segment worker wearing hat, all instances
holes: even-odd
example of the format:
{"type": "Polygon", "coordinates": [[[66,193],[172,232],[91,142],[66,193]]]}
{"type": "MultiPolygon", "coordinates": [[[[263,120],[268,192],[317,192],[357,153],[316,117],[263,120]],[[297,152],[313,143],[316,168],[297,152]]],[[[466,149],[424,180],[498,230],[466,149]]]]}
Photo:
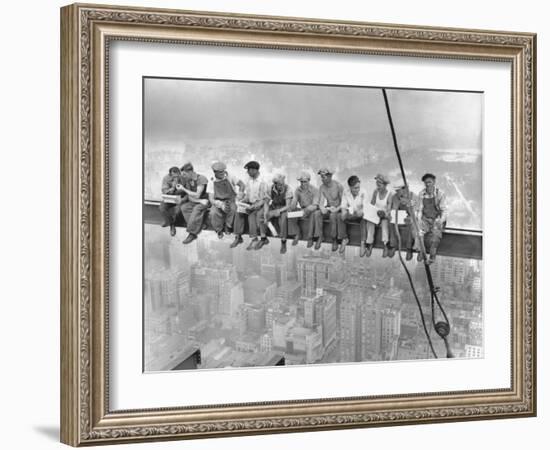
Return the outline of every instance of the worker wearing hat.
{"type": "Polygon", "coordinates": [[[180,213],[180,207],[179,205],[186,195],[183,191],[183,178],[180,169],[177,167],[171,167],[167,175],[164,176],[162,180],[161,189],[162,194],[168,195],[172,195],[177,197],[176,203],[171,203],[163,199],[158,207],[163,218],[162,227],[170,226],[170,232],[171,236],[175,236],[176,232],[176,227],[175,225],[177,217],[180,213]]]}
{"type": "Polygon", "coordinates": [[[399,211],[407,211],[404,220],[404,225],[401,229],[400,233],[401,241],[401,249],[406,249],[406,261],[411,260],[413,256],[413,250],[415,247],[415,234],[412,221],[412,214],[416,214],[418,207],[418,197],[404,185],[396,188],[395,192],[392,197],[391,208],[391,215],[389,235],[390,243],[390,247],[397,249],[399,247],[399,243],[397,235],[398,231],[395,226],[398,222],[397,215],[399,211]]]}
{"type": "MultiPolygon", "coordinates": [[[[428,262],[431,263],[435,261],[437,251],[447,220],[447,214],[446,195],[436,185],[436,176],[430,173],[426,173],[422,178],[425,187],[419,194],[419,205],[420,231],[424,238],[424,244],[426,252],[429,252],[430,257],[428,262]]],[[[419,261],[423,259],[423,255],[419,251],[418,258],[419,261]]]]}
{"type": "Polygon", "coordinates": [[[367,220],[367,225],[366,256],[370,256],[374,243],[375,231],[376,225],[378,225],[381,229],[383,248],[383,252],[382,257],[393,257],[396,249],[390,245],[389,238],[389,224],[391,216],[392,192],[387,188],[390,182],[387,176],[380,174],[375,175],[376,187],[371,196],[370,204],[376,207],[379,220],[377,224],[367,220]]]}
{"type": "Polygon", "coordinates": [[[288,233],[288,220],[287,213],[290,208],[293,196],[292,190],[289,185],[285,183],[286,177],[282,174],[276,174],[272,180],[272,185],[269,192],[270,200],[264,204],[265,225],[271,220],[276,221],[279,229],[279,235],[281,239],[281,244],[280,253],[283,254],[287,252],[286,244],[288,233]]]}
{"type": "Polygon", "coordinates": [[[251,240],[246,250],[259,249],[269,243],[266,234],[266,226],[264,212],[264,206],[269,200],[269,188],[266,182],[260,176],[260,164],[256,161],[249,161],[244,167],[247,171],[248,176],[244,183],[244,193],[242,201],[246,206],[244,213],[238,212],[235,216],[234,231],[235,239],[230,247],[233,248],[243,242],[242,235],[244,231],[245,220],[248,219],[248,229],[251,240]]]}
{"type": "Polygon", "coordinates": [[[188,235],[182,244],[188,244],[195,240],[202,229],[203,224],[209,206],[208,195],[206,191],[208,180],[206,177],[195,172],[192,163],[188,162],[181,169],[183,177],[183,185],[182,189],[187,195],[180,205],[180,209],[187,225],[187,229],[188,235]]]}
{"type": "Polygon", "coordinates": [[[363,218],[363,207],[367,197],[366,191],[361,186],[359,176],[353,175],[347,179],[347,186],[344,192],[341,207],[342,218],[346,224],[345,229],[346,235],[342,241],[340,248],[341,253],[345,253],[345,248],[349,240],[349,235],[347,229],[350,224],[359,224],[360,230],[360,256],[364,256],[366,253],[367,223],[363,218]]]}
{"type": "Polygon", "coordinates": [[[340,183],[332,178],[333,172],[330,168],[324,167],[317,172],[321,177],[322,183],[315,203],[318,207],[323,218],[328,218],[330,223],[330,239],[332,243],[332,251],[338,250],[339,245],[346,236],[346,226],[342,218],[341,211],[341,206],[344,189],[340,183]]]}
{"type": "Polygon", "coordinates": [[[213,228],[220,239],[224,237],[224,233],[230,233],[233,229],[236,212],[237,208],[236,201],[239,195],[244,189],[244,183],[227,172],[227,168],[225,163],[218,161],[213,163],[211,167],[213,171],[214,175],[208,182],[206,189],[210,205],[210,220],[213,228]]]}
{"type": "Polygon", "coordinates": [[[307,241],[307,247],[310,248],[315,244],[315,249],[319,249],[322,243],[322,218],[316,202],[318,195],[318,189],[310,184],[311,176],[308,171],[302,171],[297,179],[301,183],[295,190],[291,206],[291,211],[303,211],[303,216],[299,218],[289,219],[289,234],[295,236],[291,245],[297,245],[301,236],[307,241]]]}

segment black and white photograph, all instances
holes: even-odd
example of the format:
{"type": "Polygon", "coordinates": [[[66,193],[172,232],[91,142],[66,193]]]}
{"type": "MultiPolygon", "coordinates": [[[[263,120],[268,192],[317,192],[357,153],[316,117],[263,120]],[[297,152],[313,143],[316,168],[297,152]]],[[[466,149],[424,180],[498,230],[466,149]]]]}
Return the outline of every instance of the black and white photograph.
{"type": "Polygon", "coordinates": [[[482,235],[483,92],[354,86],[143,77],[143,368],[145,372],[196,369],[210,369],[419,360],[438,358],[483,358],[482,235]]]}

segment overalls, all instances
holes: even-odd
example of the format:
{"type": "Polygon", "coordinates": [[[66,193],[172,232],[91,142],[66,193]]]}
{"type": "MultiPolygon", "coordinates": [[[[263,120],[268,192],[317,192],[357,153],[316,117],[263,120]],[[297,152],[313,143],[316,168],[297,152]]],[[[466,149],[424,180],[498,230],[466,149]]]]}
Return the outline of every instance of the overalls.
{"type": "Polygon", "coordinates": [[[423,202],[422,221],[421,226],[424,233],[424,243],[426,251],[435,253],[442,237],[442,234],[444,225],[440,222],[436,222],[436,219],[441,216],[440,210],[438,209],[435,201],[435,197],[423,198],[423,202]]]}
{"type": "MultiPolygon", "coordinates": [[[[198,235],[201,231],[205,216],[209,206],[193,202],[188,199],[180,205],[181,211],[187,225],[187,231],[191,234],[198,235]]],[[[198,180],[198,176],[194,179],[186,179],[184,185],[186,189],[196,192],[198,187],[197,180],[198,180]]],[[[199,199],[207,199],[206,186],[199,199]]]]}
{"type": "MultiPolygon", "coordinates": [[[[281,193],[272,185],[271,192],[271,196],[272,202],[268,210],[273,210],[282,208],[286,206],[286,198],[289,187],[285,185],[281,193]]],[[[279,230],[280,237],[284,240],[288,237],[288,230],[287,211],[280,213],[279,217],[274,218],[277,222],[279,230]]],[[[265,218],[266,226],[269,219],[267,215],[265,218]]]]}
{"type": "Polygon", "coordinates": [[[223,201],[226,204],[227,212],[213,205],[212,206],[210,212],[212,226],[215,232],[220,232],[224,230],[224,224],[226,229],[231,229],[233,226],[236,210],[236,204],[235,202],[236,194],[230,181],[227,178],[222,180],[215,180],[213,184],[214,186],[214,199],[223,201]]]}

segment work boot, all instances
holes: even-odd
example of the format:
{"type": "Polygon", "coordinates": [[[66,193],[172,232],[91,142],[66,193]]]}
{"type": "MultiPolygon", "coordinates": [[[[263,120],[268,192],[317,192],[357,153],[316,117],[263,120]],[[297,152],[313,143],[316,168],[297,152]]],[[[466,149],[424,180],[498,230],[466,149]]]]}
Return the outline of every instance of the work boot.
{"type": "Polygon", "coordinates": [[[349,243],[349,239],[348,238],[344,238],[341,243],[339,250],[340,253],[343,254],[345,253],[345,249],[347,244],[349,243]]]}
{"type": "Polygon", "coordinates": [[[332,242],[332,251],[334,252],[338,250],[339,245],[336,239],[335,238],[332,242]]]}
{"type": "Polygon", "coordinates": [[[314,248],[315,250],[319,250],[321,248],[322,240],[320,237],[316,240],[314,248]]]}
{"type": "Polygon", "coordinates": [[[170,234],[171,236],[175,236],[176,234],[176,226],[174,224],[170,224],[170,234]]]}
{"type": "Polygon", "coordinates": [[[372,253],[373,245],[374,244],[366,244],[366,249],[365,253],[366,257],[370,257],[372,253]]]}
{"type": "Polygon", "coordinates": [[[313,246],[314,242],[312,238],[308,239],[306,247],[309,248],[311,248],[313,246]]]}
{"type": "Polygon", "coordinates": [[[254,248],[256,249],[254,250],[260,250],[263,246],[268,244],[269,242],[268,238],[266,237],[262,237],[256,244],[254,248]]]}
{"type": "Polygon", "coordinates": [[[194,233],[189,233],[187,237],[181,242],[184,244],[188,244],[197,239],[197,235],[193,234],[194,233]]]}
{"type": "MultiPolygon", "coordinates": [[[[294,246],[298,245],[300,238],[299,234],[296,234],[292,242],[292,246],[294,246]]],[[[310,246],[314,244],[313,243],[309,246],[310,247],[312,247],[310,246]]],[[[308,243],[309,245],[309,240],[308,243]]]]}
{"type": "Polygon", "coordinates": [[[388,257],[388,249],[389,251],[387,244],[384,244],[383,246],[383,250],[382,257],[384,258],[388,257]]]}
{"type": "Polygon", "coordinates": [[[407,249],[406,254],[406,260],[409,261],[413,258],[413,250],[411,249],[407,249]]]}
{"type": "Polygon", "coordinates": [[[257,237],[256,237],[252,239],[249,244],[246,248],[246,250],[251,250],[255,249],[258,242],[259,241],[257,237]]]}
{"type": "Polygon", "coordinates": [[[240,244],[243,243],[243,240],[241,236],[240,235],[236,235],[234,240],[230,246],[230,248],[234,248],[240,244]]]}
{"type": "Polygon", "coordinates": [[[285,254],[287,251],[286,241],[281,241],[281,245],[280,252],[281,254],[285,254]]]}
{"type": "Polygon", "coordinates": [[[388,256],[389,258],[393,258],[394,254],[395,254],[396,250],[394,247],[388,247],[388,256]]]}
{"type": "Polygon", "coordinates": [[[360,257],[364,257],[366,255],[367,251],[366,247],[366,243],[365,241],[361,241],[360,246],[360,257]]]}

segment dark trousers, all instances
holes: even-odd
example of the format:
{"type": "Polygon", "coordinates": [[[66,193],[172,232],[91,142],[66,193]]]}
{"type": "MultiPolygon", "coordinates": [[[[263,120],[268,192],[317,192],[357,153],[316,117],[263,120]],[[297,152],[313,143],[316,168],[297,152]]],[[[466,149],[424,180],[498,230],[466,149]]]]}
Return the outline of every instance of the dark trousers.
{"type": "Polygon", "coordinates": [[[363,216],[358,216],[354,214],[350,214],[350,213],[346,211],[342,213],[342,218],[345,223],[345,228],[346,235],[345,237],[349,239],[349,232],[348,228],[350,224],[359,224],[360,230],[360,242],[366,241],[367,237],[367,222],[361,217],[363,216]]]}
{"type": "Polygon", "coordinates": [[[175,223],[178,214],[180,210],[180,206],[175,204],[169,203],[161,202],[159,206],[160,213],[164,220],[166,224],[170,224],[171,225],[175,223]]]}
{"type": "Polygon", "coordinates": [[[433,219],[423,217],[421,221],[420,227],[424,233],[424,245],[427,252],[435,252],[439,246],[446,223],[437,222],[433,219]]]}
{"type": "Polygon", "coordinates": [[[259,235],[265,238],[266,234],[266,228],[264,211],[263,207],[256,210],[252,211],[248,214],[240,213],[236,213],[235,217],[234,226],[234,234],[241,236],[244,232],[244,228],[245,220],[248,220],[249,234],[251,238],[255,238],[259,235]]]}
{"type": "Polygon", "coordinates": [[[296,218],[288,219],[288,224],[289,234],[295,236],[297,235],[302,237],[303,239],[308,240],[315,238],[320,238],[322,235],[322,217],[320,211],[318,210],[311,212],[304,211],[304,216],[300,218],[296,218]]]}
{"type": "Polygon", "coordinates": [[[279,237],[286,240],[288,236],[288,220],[287,211],[283,212],[277,217],[270,217],[271,210],[267,214],[265,217],[265,227],[267,227],[267,222],[271,221],[275,222],[278,226],[279,232],[279,237]]]}
{"type": "Polygon", "coordinates": [[[199,203],[187,202],[181,204],[180,209],[183,216],[187,225],[187,232],[193,234],[198,235],[202,229],[203,221],[204,223],[205,216],[208,210],[208,206],[203,205],[199,203]]]}
{"type": "Polygon", "coordinates": [[[343,219],[340,211],[335,212],[328,212],[321,217],[324,219],[329,219],[330,226],[329,229],[330,239],[334,240],[337,239],[343,239],[347,237],[346,225],[343,219]]]}
{"type": "Polygon", "coordinates": [[[209,215],[213,230],[217,232],[221,232],[224,231],[224,226],[227,230],[233,228],[236,214],[236,203],[231,201],[227,203],[229,208],[227,212],[213,205],[210,208],[209,215]]]}
{"type": "MultiPolygon", "coordinates": [[[[415,242],[412,224],[406,222],[404,226],[401,227],[400,232],[401,241],[401,245],[400,249],[408,250],[412,250],[415,242]]],[[[389,246],[396,249],[399,247],[398,232],[394,223],[389,223],[389,246]]]]}

